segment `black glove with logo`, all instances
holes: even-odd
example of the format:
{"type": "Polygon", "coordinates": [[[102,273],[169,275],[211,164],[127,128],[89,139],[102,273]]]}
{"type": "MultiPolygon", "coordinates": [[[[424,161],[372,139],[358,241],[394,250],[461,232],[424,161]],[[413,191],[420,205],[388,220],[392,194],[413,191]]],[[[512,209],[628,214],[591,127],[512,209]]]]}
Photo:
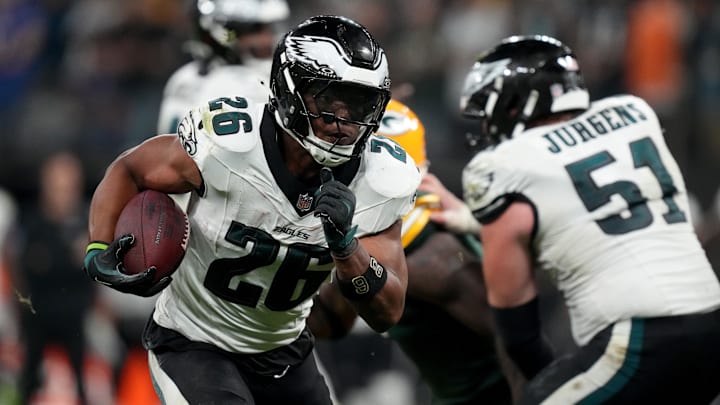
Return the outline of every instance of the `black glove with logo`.
{"type": "Polygon", "coordinates": [[[153,277],[156,270],[153,266],[138,274],[126,274],[122,261],[124,255],[134,242],[134,235],[128,234],[120,237],[108,245],[102,242],[93,242],[88,245],[83,268],[87,275],[96,282],[103,284],[119,291],[145,297],[153,296],[166,287],[173,280],[169,277],[165,277],[154,284],[153,277]]]}
{"type": "Polygon", "coordinates": [[[335,180],[331,169],[324,167],[321,171],[321,185],[315,194],[316,207],[315,205],[314,215],[322,220],[325,237],[329,248],[335,256],[341,258],[346,257],[353,253],[358,245],[358,241],[354,236],[358,226],[352,226],[352,221],[355,209],[356,199],[351,190],[339,181],[335,180]]]}

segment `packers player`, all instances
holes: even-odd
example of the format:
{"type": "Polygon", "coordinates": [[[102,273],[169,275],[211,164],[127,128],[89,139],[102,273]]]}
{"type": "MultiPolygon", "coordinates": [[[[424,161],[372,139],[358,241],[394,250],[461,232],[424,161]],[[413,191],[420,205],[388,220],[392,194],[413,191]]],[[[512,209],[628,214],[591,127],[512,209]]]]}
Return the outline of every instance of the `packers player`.
{"type": "Polygon", "coordinates": [[[161,292],[143,335],[153,381],[159,396],[168,404],[330,404],[330,393],[311,353],[315,343],[305,323],[317,291],[330,277],[346,301],[377,331],[385,331],[397,322],[403,311],[407,277],[401,239],[401,219],[412,206],[420,178],[412,158],[393,142],[373,134],[390,97],[390,80],[385,53],[364,26],[340,16],[317,16],[304,21],[284,36],[275,49],[271,73],[271,100],[260,103],[237,94],[214,99],[191,111],[180,123],[177,134],[158,135],[123,153],[111,164],[93,196],[90,209],[90,243],[85,260],[85,270],[93,280],[126,293],[147,296],[161,292]],[[132,234],[113,239],[115,223],[124,205],[142,188],[171,193],[193,192],[187,208],[191,229],[186,255],[174,275],[153,283],[153,268],[135,275],[123,274],[122,257],[134,241],[132,234]]]}
{"type": "MultiPolygon", "coordinates": [[[[426,154],[424,126],[413,111],[399,101],[391,100],[382,119],[377,134],[398,143],[412,156],[423,177],[423,182],[413,209],[403,218],[402,241],[408,264],[408,285],[405,310],[399,322],[387,332],[415,364],[431,392],[433,404],[512,404],[511,390],[498,357],[489,309],[486,302],[480,264],[482,250],[476,235],[479,226],[463,203],[444,187],[435,176],[428,172],[429,164],[426,154]]],[[[344,303],[334,286],[329,285],[322,288],[315,302],[310,319],[311,330],[320,338],[339,338],[347,334],[352,327],[356,316],[353,310],[344,303]]]]}

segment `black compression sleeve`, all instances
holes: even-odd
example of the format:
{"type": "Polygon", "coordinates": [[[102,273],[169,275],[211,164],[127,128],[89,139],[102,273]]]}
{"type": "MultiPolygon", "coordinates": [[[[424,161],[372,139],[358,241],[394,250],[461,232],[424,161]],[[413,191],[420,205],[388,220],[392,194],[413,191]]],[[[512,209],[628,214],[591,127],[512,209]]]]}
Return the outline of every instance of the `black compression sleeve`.
{"type": "Polygon", "coordinates": [[[516,307],[508,308],[491,308],[492,310],[497,330],[506,348],[508,354],[528,380],[533,377],[553,360],[553,354],[551,348],[541,334],[538,301],[537,297],[527,303],[516,307]]]}

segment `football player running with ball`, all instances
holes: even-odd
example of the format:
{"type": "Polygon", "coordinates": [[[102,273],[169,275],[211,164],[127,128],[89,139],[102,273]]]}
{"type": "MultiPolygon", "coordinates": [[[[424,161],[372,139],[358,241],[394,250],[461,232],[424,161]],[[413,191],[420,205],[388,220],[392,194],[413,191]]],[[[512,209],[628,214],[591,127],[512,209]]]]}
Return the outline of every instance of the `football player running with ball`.
{"type": "Polygon", "coordinates": [[[166,403],[330,404],[330,394],[311,353],[314,341],[305,324],[316,292],[330,278],[358,313],[377,331],[384,331],[396,323],[402,314],[408,276],[401,241],[401,218],[412,207],[420,178],[414,163],[399,146],[373,134],[390,98],[388,66],[384,52],[363,26],[343,17],[321,16],[308,19],[286,34],[275,49],[271,77],[272,97],[268,103],[255,103],[239,94],[215,99],[190,112],[180,123],[177,135],[159,135],[122,154],[111,164],[92,198],[89,236],[96,242],[86,255],[86,270],[93,279],[125,292],[148,296],[164,288],[143,337],[156,390],[166,403]],[[115,222],[125,203],[139,190],[150,188],[172,194],[193,191],[187,210],[191,226],[188,250],[175,275],[154,285],[149,281],[152,271],[130,276],[122,274],[122,257],[133,241],[129,235],[112,241],[115,222]]]}
{"type": "Polygon", "coordinates": [[[720,390],[720,286],[691,225],[684,179],[663,138],[663,130],[655,113],[645,101],[631,95],[620,95],[591,102],[573,52],[559,41],[545,36],[509,37],[480,57],[467,76],[460,107],[465,115],[478,121],[488,147],[473,158],[463,171],[464,199],[482,225],[481,232],[484,249],[483,272],[495,321],[511,357],[530,380],[521,403],[536,404],[610,403],[615,404],[663,403],[708,404],[720,390]],[[573,355],[555,360],[541,337],[538,316],[538,289],[532,272],[535,265],[548,273],[563,295],[569,311],[573,336],[580,347],[573,355]]]}

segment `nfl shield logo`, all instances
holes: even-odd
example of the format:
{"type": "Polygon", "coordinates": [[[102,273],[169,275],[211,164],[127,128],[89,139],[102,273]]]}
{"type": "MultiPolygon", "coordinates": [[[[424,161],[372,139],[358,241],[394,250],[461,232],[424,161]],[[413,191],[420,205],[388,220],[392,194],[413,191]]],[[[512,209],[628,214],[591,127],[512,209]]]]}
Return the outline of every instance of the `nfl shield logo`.
{"type": "Polygon", "coordinates": [[[307,211],[311,208],[313,200],[313,197],[311,196],[307,193],[299,195],[298,200],[296,206],[300,211],[307,211]]]}

